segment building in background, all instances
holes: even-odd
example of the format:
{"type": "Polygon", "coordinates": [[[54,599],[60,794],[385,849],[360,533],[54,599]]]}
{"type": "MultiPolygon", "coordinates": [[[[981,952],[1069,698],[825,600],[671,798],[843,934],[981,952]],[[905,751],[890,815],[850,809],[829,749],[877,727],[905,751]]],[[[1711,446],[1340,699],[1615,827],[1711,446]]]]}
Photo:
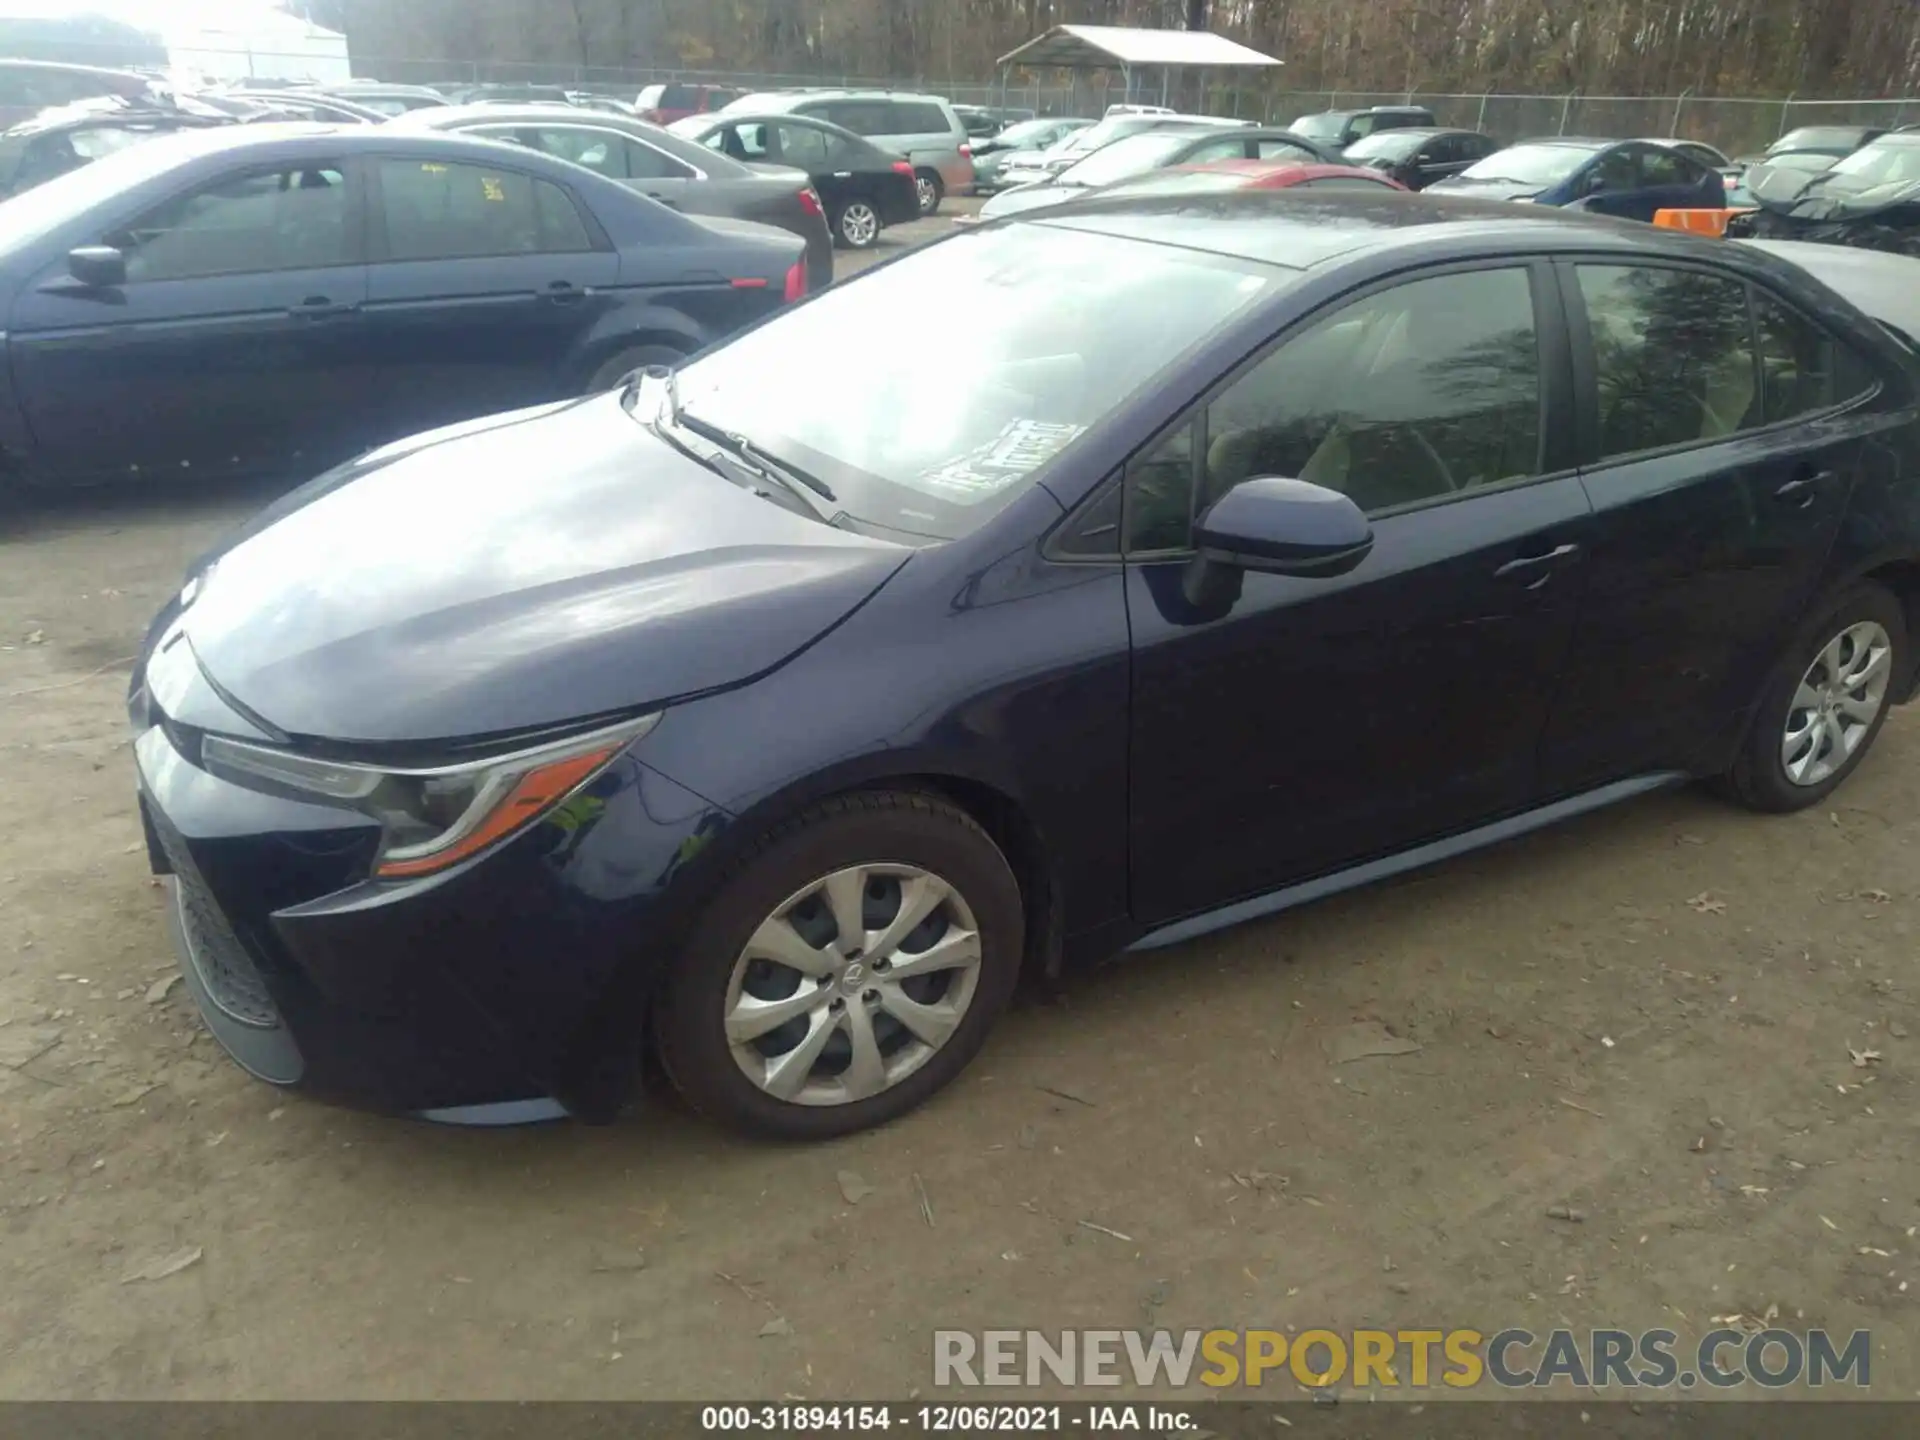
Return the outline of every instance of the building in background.
{"type": "Polygon", "coordinates": [[[169,70],[204,78],[336,82],[351,78],[346,37],[264,0],[0,0],[0,54],[21,58],[169,70]]]}

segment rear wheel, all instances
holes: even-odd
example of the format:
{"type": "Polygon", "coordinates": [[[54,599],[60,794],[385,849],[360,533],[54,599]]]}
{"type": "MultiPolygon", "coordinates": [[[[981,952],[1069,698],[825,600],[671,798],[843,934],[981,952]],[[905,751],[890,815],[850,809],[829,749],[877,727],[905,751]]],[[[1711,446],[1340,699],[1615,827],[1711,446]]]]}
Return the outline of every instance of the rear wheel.
{"type": "Polygon", "coordinates": [[[1880,585],[1863,582],[1837,597],[1798,633],[1770,680],[1741,753],[1721,786],[1742,804],[1764,811],[1787,812],[1812,806],[1831,794],[1860,763],[1886,720],[1896,678],[1907,674],[1907,635],[1903,608],[1896,597],[1880,585]]]}
{"type": "Polygon", "coordinates": [[[833,228],[836,240],[846,248],[857,250],[871,248],[876,242],[882,227],[879,216],[872,204],[864,200],[852,200],[841,205],[835,213],[833,228]]]}
{"type": "Polygon", "coordinates": [[[694,1108],[739,1130],[787,1140],[823,1139],[883,1123],[917,1106],[955,1077],[977,1053],[1013,990],[1022,957],[1023,917],[1020,889],[1003,855],[972,817],[939,798],[912,792],[866,792],[823,803],[772,834],[719,892],[667,982],[653,1021],[659,1053],[676,1087],[694,1108]]]}
{"type": "Polygon", "coordinates": [[[656,345],[642,345],[623,350],[605,362],[594,372],[583,393],[596,394],[611,389],[623,381],[630,372],[656,364],[677,365],[685,358],[682,354],[668,346],[656,345]]]}
{"type": "Polygon", "coordinates": [[[919,211],[922,217],[933,215],[937,212],[944,197],[944,184],[936,171],[922,168],[915,171],[915,182],[919,211]]]}

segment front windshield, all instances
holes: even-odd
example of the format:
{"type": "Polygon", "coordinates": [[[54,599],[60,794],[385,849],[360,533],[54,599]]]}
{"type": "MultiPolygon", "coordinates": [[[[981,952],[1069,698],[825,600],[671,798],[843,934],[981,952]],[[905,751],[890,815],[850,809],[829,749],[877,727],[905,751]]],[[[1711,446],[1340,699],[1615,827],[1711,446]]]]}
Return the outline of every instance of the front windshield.
{"type": "Polygon", "coordinates": [[[1409,158],[1428,137],[1419,131],[1388,129],[1363,137],[1345,148],[1344,154],[1348,159],[1361,161],[1378,158],[1399,161],[1409,158]]]}
{"type": "Polygon", "coordinates": [[[1879,142],[1860,150],[1836,162],[1828,173],[1835,176],[1848,176],[1862,188],[1873,188],[1886,185],[1920,182],[1920,144],[1879,142]]]}
{"type": "Polygon", "coordinates": [[[1462,171],[1461,178],[1472,180],[1503,181],[1547,186],[1565,179],[1591,160],[1596,152],[1583,147],[1553,144],[1522,144],[1497,152],[1462,171]]]}
{"type": "Polygon", "coordinates": [[[818,476],[850,518],[884,531],[939,540],[965,536],[1030,488],[1041,469],[1230,318],[1285,283],[1283,272],[1175,248],[1033,223],[960,233],[816,297],[693,362],[680,372],[679,394],[686,417],[743,437],[767,455],[818,476]],[[883,345],[885,357],[853,376],[820,358],[843,353],[859,336],[883,345]],[[888,341],[908,313],[929,343],[897,345],[888,341]]]}
{"type": "Polygon", "coordinates": [[[1133,177],[1156,168],[1186,146],[1193,138],[1190,134],[1179,132],[1151,132],[1120,139],[1062,171],[1055,183],[1074,186],[1098,186],[1133,177]]]}
{"type": "Polygon", "coordinates": [[[117,198],[134,185],[162,169],[185,148],[194,148],[193,137],[207,132],[188,132],[126,147],[0,203],[0,255],[34,241],[87,214],[94,207],[117,198]]]}
{"type": "Polygon", "coordinates": [[[1041,119],[1019,122],[1007,127],[992,137],[992,142],[1004,148],[1023,148],[1056,132],[1058,121],[1041,119]]]}
{"type": "Polygon", "coordinates": [[[1344,114],[1335,112],[1298,117],[1287,129],[1317,142],[1337,142],[1344,132],[1348,117],[1344,114]]]}

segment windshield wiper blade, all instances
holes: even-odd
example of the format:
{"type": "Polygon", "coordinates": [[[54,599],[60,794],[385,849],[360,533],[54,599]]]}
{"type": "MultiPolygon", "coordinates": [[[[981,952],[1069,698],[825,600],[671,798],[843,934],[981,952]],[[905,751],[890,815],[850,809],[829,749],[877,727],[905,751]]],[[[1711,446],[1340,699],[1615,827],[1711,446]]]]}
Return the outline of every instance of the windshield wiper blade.
{"type": "Polygon", "coordinates": [[[743,435],[727,430],[682,411],[677,414],[675,423],[713,442],[729,449],[764,477],[782,484],[791,489],[801,488],[829,502],[837,503],[837,496],[825,482],[801,469],[768,456],[743,435]]]}

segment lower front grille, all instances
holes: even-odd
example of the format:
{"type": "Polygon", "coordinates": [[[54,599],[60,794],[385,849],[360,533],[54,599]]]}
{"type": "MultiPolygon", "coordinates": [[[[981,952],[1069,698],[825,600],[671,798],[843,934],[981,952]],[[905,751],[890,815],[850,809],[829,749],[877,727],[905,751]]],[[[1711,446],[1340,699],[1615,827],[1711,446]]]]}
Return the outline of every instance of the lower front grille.
{"type": "Polygon", "coordinates": [[[187,951],[186,960],[195,970],[210,999],[231,1019],[259,1028],[274,1028],[280,1023],[280,1014],[249,954],[203,882],[183,842],[162,822],[154,827],[176,877],[181,925],[187,951]]]}

